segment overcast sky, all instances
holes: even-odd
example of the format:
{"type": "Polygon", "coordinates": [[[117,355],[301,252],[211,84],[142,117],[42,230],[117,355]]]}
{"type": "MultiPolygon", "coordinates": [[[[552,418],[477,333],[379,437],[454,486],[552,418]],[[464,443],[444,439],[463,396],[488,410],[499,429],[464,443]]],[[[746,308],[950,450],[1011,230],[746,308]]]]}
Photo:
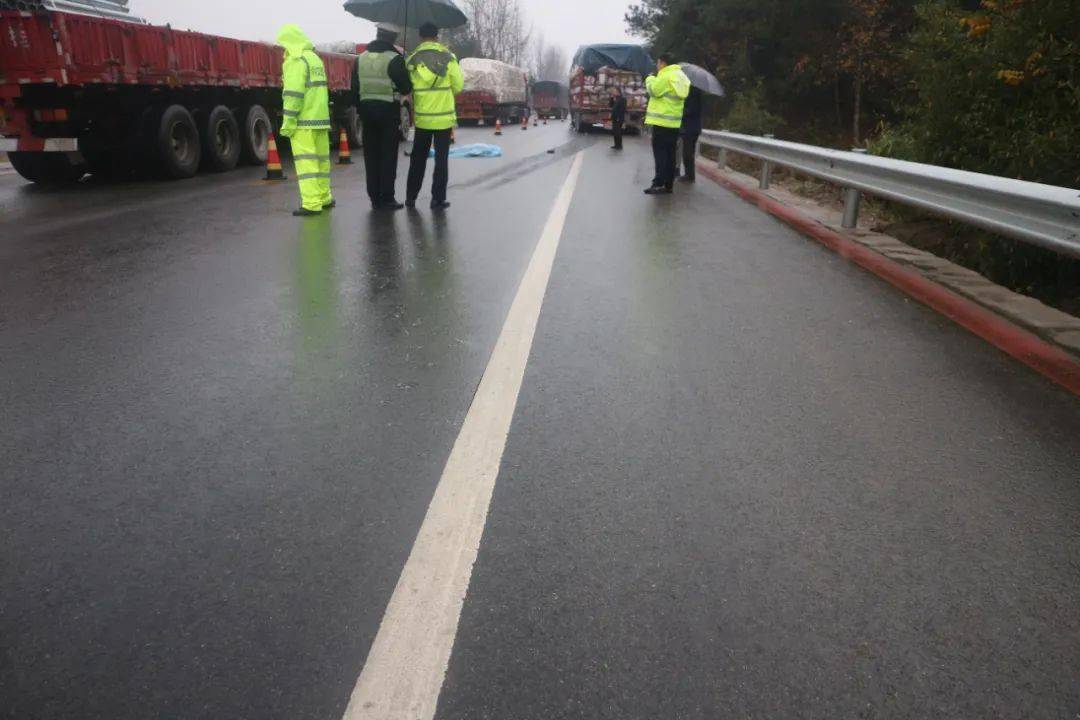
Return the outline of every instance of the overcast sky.
{"type": "MultiPolygon", "coordinates": [[[[367,41],[373,34],[373,26],[346,13],[341,0],[134,0],[135,13],[156,24],[169,23],[178,28],[191,29],[244,39],[272,40],[281,24],[292,21],[302,26],[315,42],[344,40],[367,41]]],[[[523,8],[536,29],[542,32],[549,43],[562,45],[569,55],[581,44],[632,41],[626,33],[623,16],[631,0],[521,0],[523,8]]]]}

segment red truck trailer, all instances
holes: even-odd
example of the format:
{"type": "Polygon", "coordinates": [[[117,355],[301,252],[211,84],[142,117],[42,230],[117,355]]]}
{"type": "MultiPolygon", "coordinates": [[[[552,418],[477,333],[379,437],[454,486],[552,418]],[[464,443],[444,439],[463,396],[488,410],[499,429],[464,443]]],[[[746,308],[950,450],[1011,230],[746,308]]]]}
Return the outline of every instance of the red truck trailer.
{"type": "Polygon", "coordinates": [[[460,93],[456,98],[456,113],[459,124],[484,124],[488,122],[494,123],[496,99],[492,93],[480,90],[468,90],[460,93]]]}
{"type": "MultiPolygon", "coordinates": [[[[33,182],[63,182],[80,178],[86,171],[103,175],[122,175],[137,171],[172,178],[192,177],[200,168],[225,172],[240,163],[265,163],[269,133],[280,125],[282,50],[276,46],[145,24],[65,12],[2,10],[0,14],[0,151],[6,151],[15,170],[33,182]]],[[[358,95],[354,90],[356,55],[320,53],[326,64],[334,118],[347,132],[352,143],[359,146],[358,95]]]]}
{"type": "Polygon", "coordinates": [[[582,134],[594,127],[611,128],[610,101],[612,88],[619,87],[627,101],[625,126],[630,132],[642,131],[647,102],[643,79],[646,74],[656,71],[652,61],[642,46],[618,44],[583,45],[574,55],[570,78],[570,115],[573,127],[582,134]]]}
{"type": "Polygon", "coordinates": [[[533,107],[539,118],[557,119],[561,120],[569,115],[569,91],[566,85],[553,81],[536,81],[532,87],[533,107]]]}
{"type": "Polygon", "coordinates": [[[457,120],[463,124],[482,123],[492,125],[499,119],[505,124],[517,124],[530,118],[528,77],[524,70],[498,61],[476,58],[464,58],[460,62],[464,78],[464,90],[456,98],[457,120]]]}

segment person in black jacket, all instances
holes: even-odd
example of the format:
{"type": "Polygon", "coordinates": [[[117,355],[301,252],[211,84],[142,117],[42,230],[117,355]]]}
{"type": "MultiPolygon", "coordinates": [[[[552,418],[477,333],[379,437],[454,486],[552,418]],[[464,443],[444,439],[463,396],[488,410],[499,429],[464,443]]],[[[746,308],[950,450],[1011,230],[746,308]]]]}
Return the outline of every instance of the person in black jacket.
{"type": "Polygon", "coordinates": [[[611,89],[611,97],[609,103],[611,110],[612,131],[614,136],[614,142],[612,149],[619,150],[623,150],[623,128],[625,121],[627,105],[627,101],[620,88],[616,86],[611,89]]]}
{"type": "Polygon", "coordinates": [[[374,209],[398,210],[405,207],[394,198],[400,140],[401,105],[398,97],[412,93],[412,84],[404,58],[394,45],[399,29],[392,25],[381,22],[377,27],[377,38],[369,44],[357,62],[357,70],[360,99],[359,112],[362,123],[362,138],[368,195],[374,209]]]}
{"type": "Polygon", "coordinates": [[[696,148],[702,129],[702,102],[703,94],[701,90],[692,86],[684,105],[683,119],[680,131],[682,146],[684,173],[680,179],[680,181],[692,183],[696,181],[696,148]]]}

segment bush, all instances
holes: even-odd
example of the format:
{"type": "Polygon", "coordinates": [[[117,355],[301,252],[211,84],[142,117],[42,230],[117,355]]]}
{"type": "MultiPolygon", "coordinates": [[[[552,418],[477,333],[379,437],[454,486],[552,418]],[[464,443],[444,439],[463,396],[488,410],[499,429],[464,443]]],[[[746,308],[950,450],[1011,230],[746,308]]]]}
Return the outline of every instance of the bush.
{"type": "Polygon", "coordinates": [[[725,129],[733,132],[754,135],[774,134],[783,125],[780,117],[768,111],[763,86],[759,83],[755,88],[738,94],[735,98],[731,109],[725,118],[722,124],[725,129]]]}
{"type": "Polygon", "coordinates": [[[910,128],[901,126],[881,125],[875,137],[867,143],[867,149],[870,154],[878,156],[916,162],[920,160],[920,155],[915,138],[910,128]]]}
{"type": "Polygon", "coordinates": [[[918,159],[929,163],[1063,186],[1080,187],[1080,41],[1080,13],[1075,0],[983,0],[979,12],[966,11],[956,2],[927,1],[918,6],[920,24],[913,34],[907,58],[918,98],[907,125],[918,159]]]}

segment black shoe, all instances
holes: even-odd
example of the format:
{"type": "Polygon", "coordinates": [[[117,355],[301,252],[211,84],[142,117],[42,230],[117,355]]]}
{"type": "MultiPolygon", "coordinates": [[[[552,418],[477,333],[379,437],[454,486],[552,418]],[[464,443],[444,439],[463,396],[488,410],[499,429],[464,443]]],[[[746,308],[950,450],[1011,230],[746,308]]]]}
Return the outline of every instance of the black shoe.
{"type": "Polygon", "coordinates": [[[685,183],[695,183],[695,178],[693,177],[685,176],[685,175],[681,177],[680,176],[679,181],[685,183]]]}
{"type": "Polygon", "coordinates": [[[444,210],[450,207],[451,203],[447,201],[440,202],[432,202],[430,207],[434,210],[444,210]]]}
{"type": "Polygon", "coordinates": [[[323,206],[323,210],[329,210],[335,208],[337,204],[335,199],[330,202],[331,203],[326,204],[323,206]]]}
{"type": "Polygon", "coordinates": [[[292,216],[303,217],[316,216],[321,214],[320,211],[305,209],[307,208],[301,208],[292,212],[292,216]]]}
{"type": "Polygon", "coordinates": [[[649,195],[653,195],[672,194],[673,191],[672,188],[664,187],[653,186],[645,190],[644,193],[649,195]]]}
{"type": "Polygon", "coordinates": [[[391,201],[385,201],[380,204],[380,208],[386,210],[395,211],[403,209],[405,205],[396,201],[395,199],[391,201]]]}

